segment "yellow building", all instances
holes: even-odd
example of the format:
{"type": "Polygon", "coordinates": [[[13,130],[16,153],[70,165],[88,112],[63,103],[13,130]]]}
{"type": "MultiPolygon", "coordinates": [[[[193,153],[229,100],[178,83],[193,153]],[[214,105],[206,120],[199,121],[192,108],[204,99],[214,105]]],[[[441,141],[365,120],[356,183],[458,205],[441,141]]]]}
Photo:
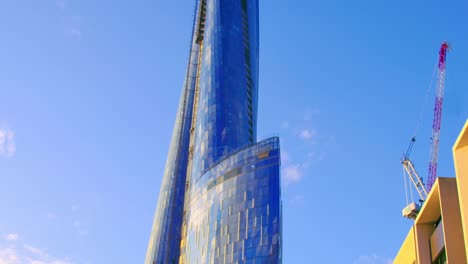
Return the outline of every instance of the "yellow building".
{"type": "Polygon", "coordinates": [[[468,249],[468,155],[468,119],[453,148],[453,153],[455,166],[456,178],[447,178],[439,177],[433,186],[427,198],[406,238],[393,262],[395,264],[432,264],[430,263],[442,264],[446,263],[453,264],[464,264],[468,263],[468,259],[467,255],[468,249]]]}

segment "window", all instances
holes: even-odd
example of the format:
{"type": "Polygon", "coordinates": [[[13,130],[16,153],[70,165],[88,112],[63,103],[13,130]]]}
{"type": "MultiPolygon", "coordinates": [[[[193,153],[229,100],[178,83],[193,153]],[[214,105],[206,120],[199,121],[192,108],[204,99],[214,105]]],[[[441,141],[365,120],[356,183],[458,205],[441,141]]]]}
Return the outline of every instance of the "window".
{"type": "Polygon", "coordinates": [[[440,216],[436,222],[434,224],[434,228],[437,228],[440,223],[441,223],[442,217],[440,216]]]}
{"type": "Polygon", "coordinates": [[[442,250],[439,255],[433,263],[434,264],[445,264],[447,263],[447,259],[446,255],[445,248],[443,249],[442,250]]]}

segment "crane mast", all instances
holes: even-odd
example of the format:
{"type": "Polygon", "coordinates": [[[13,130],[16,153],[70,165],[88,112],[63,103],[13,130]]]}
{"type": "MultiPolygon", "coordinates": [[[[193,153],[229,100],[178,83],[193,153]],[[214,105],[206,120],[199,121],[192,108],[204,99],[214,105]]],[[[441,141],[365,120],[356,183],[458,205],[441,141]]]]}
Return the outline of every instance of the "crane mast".
{"type": "Polygon", "coordinates": [[[429,165],[427,185],[427,191],[430,191],[435,181],[436,177],[439,146],[442,109],[443,100],[444,92],[445,79],[446,67],[446,55],[449,48],[448,43],[444,41],[441,46],[439,53],[438,70],[438,80],[437,84],[435,101],[434,114],[433,124],[432,129],[432,138],[430,160],[429,165]]]}
{"type": "Polygon", "coordinates": [[[409,158],[405,158],[402,162],[404,168],[417,191],[421,199],[420,200],[421,202],[425,201],[428,195],[423,183],[422,178],[420,178],[413,165],[409,158]]]}
{"type": "MultiPolygon", "coordinates": [[[[419,201],[421,204],[417,204],[413,202],[409,203],[402,211],[402,215],[407,218],[415,220],[421,208],[421,205],[426,199],[428,195],[424,184],[422,178],[418,174],[413,164],[409,158],[410,153],[416,140],[415,137],[413,137],[408,148],[408,149],[401,162],[409,178],[413,185],[416,189],[420,197],[419,201]]],[[[407,204],[408,202],[408,196],[407,198],[407,204]]],[[[405,185],[406,187],[406,182],[405,185]]]]}
{"type": "MultiPolygon", "coordinates": [[[[447,42],[444,41],[441,46],[439,52],[437,82],[432,130],[431,145],[431,150],[428,174],[427,185],[425,186],[422,179],[418,174],[412,162],[410,161],[409,156],[416,138],[413,137],[406,153],[401,162],[404,168],[404,172],[407,174],[409,179],[417,191],[420,197],[420,205],[417,204],[412,201],[408,203],[408,190],[406,190],[408,205],[402,210],[403,217],[415,220],[421,208],[422,204],[426,199],[436,179],[438,154],[439,149],[440,133],[443,101],[445,80],[446,66],[446,55],[450,48],[447,42]]],[[[406,175],[405,177],[405,189],[406,187],[406,175]]]]}

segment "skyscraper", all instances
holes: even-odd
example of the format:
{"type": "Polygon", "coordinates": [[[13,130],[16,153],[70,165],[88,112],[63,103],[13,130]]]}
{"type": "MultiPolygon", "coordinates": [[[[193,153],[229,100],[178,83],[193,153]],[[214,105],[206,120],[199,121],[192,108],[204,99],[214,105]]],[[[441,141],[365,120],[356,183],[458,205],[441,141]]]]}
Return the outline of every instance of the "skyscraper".
{"type": "Polygon", "coordinates": [[[279,140],[276,136],[256,143],[259,55],[258,0],[196,0],[191,47],[185,80],[165,169],[145,264],[174,263],[281,263],[281,237],[280,162],[279,140]]]}

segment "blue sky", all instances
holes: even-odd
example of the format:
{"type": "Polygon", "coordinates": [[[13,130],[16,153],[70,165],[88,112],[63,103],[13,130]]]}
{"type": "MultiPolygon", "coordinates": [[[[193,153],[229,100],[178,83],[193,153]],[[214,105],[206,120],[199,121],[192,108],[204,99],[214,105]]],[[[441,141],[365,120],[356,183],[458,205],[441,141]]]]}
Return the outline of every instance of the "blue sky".
{"type": "MultiPolygon", "coordinates": [[[[143,263],[187,61],[194,1],[26,0],[2,0],[0,8],[0,263],[19,264],[37,262],[49,264],[143,263]]],[[[468,76],[467,3],[462,1],[337,1],[270,1],[260,1],[260,62],[259,139],[274,135],[281,136],[283,177],[284,263],[330,263],[373,264],[388,263],[397,252],[412,222],[400,216],[405,200],[402,170],[399,160],[415,130],[422,108],[423,116],[412,157],[420,174],[426,178],[429,154],[434,88],[423,107],[440,45],[443,40],[449,40],[453,47],[447,58],[447,75],[441,138],[439,175],[454,176],[451,148],[468,115],[468,76]]]]}

